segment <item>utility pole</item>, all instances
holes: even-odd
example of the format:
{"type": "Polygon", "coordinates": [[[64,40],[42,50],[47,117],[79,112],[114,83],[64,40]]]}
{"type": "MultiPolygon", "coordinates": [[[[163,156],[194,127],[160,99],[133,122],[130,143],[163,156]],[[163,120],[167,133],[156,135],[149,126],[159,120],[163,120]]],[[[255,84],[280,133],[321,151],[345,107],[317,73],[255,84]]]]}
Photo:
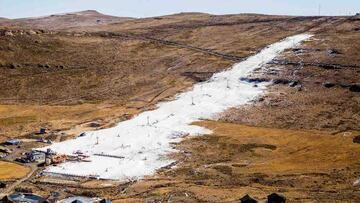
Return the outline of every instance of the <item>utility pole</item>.
{"type": "Polygon", "coordinates": [[[321,14],[321,4],[319,4],[318,9],[318,16],[322,15],[321,14]]]}

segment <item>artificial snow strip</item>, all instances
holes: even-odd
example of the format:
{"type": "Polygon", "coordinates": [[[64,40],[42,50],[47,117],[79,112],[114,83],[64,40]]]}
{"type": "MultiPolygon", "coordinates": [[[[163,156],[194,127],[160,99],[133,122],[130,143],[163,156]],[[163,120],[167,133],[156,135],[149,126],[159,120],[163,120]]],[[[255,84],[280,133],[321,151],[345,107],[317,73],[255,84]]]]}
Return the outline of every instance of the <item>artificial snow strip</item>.
{"type": "Polygon", "coordinates": [[[308,34],[300,34],[283,40],[267,47],[257,54],[233,66],[228,70],[214,74],[209,81],[195,84],[191,90],[177,95],[173,101],[160,103],[155,110],[144,112],[129,120],[120,123],[112,128],[89,132],[82,136],[75,139],[53,144],[48,147],[40,149],[44,151],[49,148],[60,154],[74,155],[74,152],[80,152],[89,156],[88,162],[68,162],[55,166],[51,166],[45,169],[46,174],[68,174],[76,176],[90,176],[105,179],[127,180],[132,179],[138,179],[155,173],[157,169],[164,167],[174,162],[166,156],[174,150],[171,143],[180,142],[185,135],[198,135],[211,133],[211,131],[202,127],[191,125],[195,121],[213,118],[215,114],[222,112],[229,108],[244,105],[263,93],[268,83],[262,83],[257,86],[239,80],[239,78],[248,76],[254,70],[262,67],[276,57],[286,49],[294,47],[303,41],[308,39],[312,36],[308,34]]]}

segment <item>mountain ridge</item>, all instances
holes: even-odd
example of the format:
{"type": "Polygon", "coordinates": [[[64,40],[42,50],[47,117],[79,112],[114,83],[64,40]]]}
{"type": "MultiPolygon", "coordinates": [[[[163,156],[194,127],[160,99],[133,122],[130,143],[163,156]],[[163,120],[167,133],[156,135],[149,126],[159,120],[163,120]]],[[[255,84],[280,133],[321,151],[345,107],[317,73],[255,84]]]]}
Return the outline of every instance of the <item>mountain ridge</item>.
{"type": "Polygon", "coordinates": [[[134,19],[133,18],[127,17],[122,17],[114,16],[103,14],[95,10],[85,10],[83,11],[64,13],[53,14],[45,16],[33,17],[22,18],[12,19],[8,19],[0,17],[0,21],[4,21],[0,25],[0,27],[21,28],[37,29],[60,30],[75,27],[91,26],[112,24],[113,23],[118,23],[134,19]]]}

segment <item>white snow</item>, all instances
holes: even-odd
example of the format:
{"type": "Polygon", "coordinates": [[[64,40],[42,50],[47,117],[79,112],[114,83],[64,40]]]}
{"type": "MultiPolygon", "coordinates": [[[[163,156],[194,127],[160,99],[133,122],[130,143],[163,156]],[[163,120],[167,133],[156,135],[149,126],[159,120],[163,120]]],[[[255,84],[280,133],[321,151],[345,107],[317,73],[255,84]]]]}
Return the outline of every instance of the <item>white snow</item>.
{"type": "Polygon", "coordinates": [[[353,184],[353,186],[359,186],[360,184],[360,178],[356,180],[355,180],[353,184]]]}
{"type": "Polygon", "coordinates": [[[259,84],[257,88],[251,84],[239,81],[239,77],[245,77],[255,69],[260,68],[273,59],[286,49],[294,47],[303,41],[308,39],[312,36],[304,33],[283,40],[267,47],[259,53],[225,71],[215,74],[209,81],[196,84],[190,91],[177,95],[175,100],[158,104],[158,108],[152,111],[144,112],[130,120],[122,122],[112,128],[90,132],[87,132],[85,136],[51,145],[50,148],[58,153],[72,155],[75,151],[80,151],[90,156],[91,162],[69,162],[47,168],[45,172],[85,176],[95,175],[101,178],[122,180],[137,179],[147,175],[152,175],[157,169],[171,164],[175,160],[169,160],[166,155],[174,151],[170,143],[179,142],[186,135],[198,135],[212,133],[207,129],[190,124],[201,119],[210,119],[215,115],[231,107],[235,107],[249,102],[263,92],[267,83],[259,84]],[[115,156],[123,156],[123,159],[94,155],[103,154],[115,156]]]}

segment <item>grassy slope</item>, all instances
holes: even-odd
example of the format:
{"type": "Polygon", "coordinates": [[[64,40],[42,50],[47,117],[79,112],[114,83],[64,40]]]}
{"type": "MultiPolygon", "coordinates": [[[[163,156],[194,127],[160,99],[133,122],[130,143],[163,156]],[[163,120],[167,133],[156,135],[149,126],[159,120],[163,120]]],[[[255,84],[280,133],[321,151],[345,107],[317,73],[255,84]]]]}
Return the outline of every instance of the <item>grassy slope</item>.
{"type": "MultiPolygon", "coordinates": [[[[26,103],[21,105],[2,106],[2,133],[7,136],[29,131],[44,124],[54,128],[66,128],[85,121],[104,118],[112,119],[125,113],[134,113],[150,108],[155,103],[191,86],[195,81],[180,75],[187,71],[213,72],[222,70],[234,62],[192,50],[150,42],[132,36],[159,38],[245,57],[284,37],[315,27],[314,31],[321,40],[305,45],[311,47],[324,46],[321,53],[305,55],[308,60],[320,59],[326,62],[345,62],[358,63],[356,34],[352,28],[358,26],[357,21],[345,21],[344,17],[328,18],[304,18],[252,15],[213,16],[204,14],[181,14],[170,16],[137,20],[112,25],[76,28],[70,31],[91,33],[83,36],[65,33],[56,33],[51,35],[17,36],[13,38],[0,37],[1,50],[0,61],[3,65],[0,76],[3,88],[0,95],[3,103],[26,103]],[[326,49],[334,47],[340,49],[347,54],[333,58],[324,57],[326,49]],[[132,37],[116,39],[98,36],[100,31],[126,34],[132,37]],[[16,69],[9,69],[6,64],[21,64],[16,69]],[[45,68],[43,64],[49,64],[51,68],[45,68]]],[[[337,134],[331,135],[327,132],[282,130],[209,122],[200,124],[214,129],[215,135],[186,140],[178,147],[193,155],[175,155],[181,162],[178,168],[160,171],[160,177],[131,185],[123,194],[122,187],[99,190],[99,194],[113,199],[128,198],[135,200],[142,199],[171,199],[175,201],[234,201],[248,192],[262,200],[269,192],[285,193],[289,200],[325,202],[329,200],[350,201],[359,198],[359,191],[350,185],[360,175],[357,159],[359,147],[351,142],[353,134],[348,137],[337,134]]],[[[329,76],[347,82],[357,82],[357,72],[345,70],[338,73],[312,68],[302,70],[298,76],[304,83],[306,90],[299,93],[285,87],[277,87],[276,91],[285,88],[282,100],[268,100],[275,104],[258,109],[258,114],[247,112],[256,118],[248,123],[252,125],[302,128],[314,128],[307,124],[322,123],[315,119],[334,121],[328,117],[321,117],[317,110],[321,107],[331,114],[330,108],[342,113],[344,109],[355,108],[345,114],[336,114],[341,117],[356,116],[356,95],[341,89],[326,90],[305,81],[322,81],[329,76]],[[334,101],[340,97],[351,102],[343,104],[334,101]],[[289,116],[299,115],[291,124],[287,123],[289,116]],[[309,111],[315,102],[317,111],[309,111]],[[259,122],[265,113],[267,120],[259,122]],[[283,103],[275,101],[293,101],[283,103]],[[268,121],[280,122],[274,124],[268,121]]],[[[239,118],[245,117],[241,113],[231,112],[235,122],[247,123],[239,118]]],[[[343,120],[348,125],[356,126],[348,120],[343,120]]]]}
{"type": "MultiPolygon", "coordinates": [[[[149,201],[160,200],[165,200],[195,202],[199,201],[208,202],[235,202],[247,193],[259,200],[264,201],[267,195],[273,192],[277,192],[286,196],[288,201],[311,202],[341,201],[346,202],[359,200],[360,192],[351,185],[356,178],[360,166],[356,158],[360,155],[360,146],[352,143],[352,136],[332,136],[328,132],[285,130],[270,128],[252,127],[234,124],[207,121],[195,123],[213,130],[214,134],[200,137],[190,138],[182,142],[177,148],[186,153],[181,153],[174,156],[179,160],[176,168],[162,170],[156,178],[151,177],[133,185],[128,189],[127,195],[122,197],[125,201],[127,197],[138,198],[144,198],[149,201]]],[[[114,199],[119,195],[111,194],[114,199]]]]}
{"type": "MultiPolygon", "coordinates": [[[[109,103],[114,106],[131,107],[139,110],[150,107],[157,102],[191,86],[195,81],[181,75],[187,71],[210,72],[205,78],[213,72],[220,71],[230,66],[233,62],[217,56],[209,55],[205,53],[175,46],[160,44],[139,37],[151,37],[179,42],[185,44],[243,57],[251,55],[262,48],[285,37],[305,30],[317,24],[318,18],[303,18],[251,15],[214,16],[204,14],[180,14],[158,18],[139,19],[116,24],[92,27],[83,27],[76,31],[80,32],[87,31],[86,35],[80,36],[71,32],[54,32],[50,34],[26,35],[17,35],[13,37],[0,37],[0,65],[0,86],[0,102],[4,104],[16,104],[27,105],[30,111],[36,111],[38,105],[49,105],[56,106],[63,111],[63,124],[49,118],[46,123],[42,122],[37,118],[35,122],[13,125],[9,128],[2,128],[1,135],[6,136],[20,135],[35,130],[34,126],[46,125],[51,128],[58,128],[69,127],[93,119],[103,118],[107,116],[86,117],[85,121],[63,105],[80,105],[84,103],[91,103],[101,109],[104,103],[109,103]],[[130,38],[114,38],[107,36],[106,32],[130,35],[130,38]],[[79,118],[75,124],[72,118],[79,118]],[[99,31],[106,34],[100,36],[99,31]]],[[[9,111],[3,113],[1,119],[11,119],[9,111]]],[[[41,111],[34,113],[36,117],[44,117],[41,111]]],[[[95,108],[88,109],[78,106],[85,113],[95,108]]]]}
{"type": "MultiPolygon", "coordinates": [[[[223,115],[223,120],[239,123],[245,123],[250,125],[274,127],[304,129],[324,129],[338,131],[360,130],[360,109],[359,92],[352,92],[347,88],[340,87],[343,85],[360,85],[360,75],[359,68],[345,67],[348,65],[360,65],[360,37],[359,32],[354,29],[360,27],[360,22],[359,18],[352,18],[339,21],[333,20],[314,30],[316,34],[313,41],[304,44],[302,47],[309,49],[319,49],[319,51],[314,51],[296,56],[293,51],[289,50],[283,58],[287,60],[296,61],[300,61],[299,57],[305,62],[316,62],[334,64],[341,64],[345,66],[335,70],[322,68],[315,66],[306,66],[302,68],[298,66],[280,66],[281,71],[276,74],[272,74],[269,72],[264,75],[260,74],[254,74],[254,77],[264,77],[272,79],[281,79],[298,80],[302,86],[302,91],[292,88],[287,85],[278,85],[270,87],[269,92],[264,98],[264,101],[237,109],[232,109],[223,115]],[[328,54],[328,50],[336,50],[340,54],[332,55],[328,54]],[[324,83],[331,83],[336,85],[331,88],[325,88],[324,83]]],[[[273,67],[280,67],[275,65],[273,67]]]]}
{"type": "Polygon", "coordinates": [[[68,29],[74,27],[90,26],[94,26],[112,23],[116,23],[123,22],[128,20],[132,20],[132,18],[111,16],[102,14],[96,11],[92,10],[85,11],[77,12],[62,14],[56,14],[48,16],[33,18],[8,19],[4,19],[4,22],[2,22],[1,26],[9,27],[14,28],[42,29],[51,30],[55,30],[68,29]]]}
{"type": "MultiPolygon", "coordinates": [[[[40,96],[42,102],[58,102],[69,99],[73,100],[66,103],[77,102],[81,100],[86,102],[110,100],[127,99],[135,94],[149,90],[165,87],[177,82],[180,74],[186,71],[218,71],[227,67],[233,63],[222,58],[187,49],[154,43],[150,41],[131,38],[123,38],[117,39],[106,37],[99,37],[95,35],[78,37],[59,33],[58,34],[30,36],[0,37],[0,43],[2,47],[0,61],[4,66],[12,64],[21,66],[12,70],[5,67],[1,68],[2,84],[7,87],[1,91],[1,99],[13,99],[17,92],[19,99],[28,102],[40,102],[40,96]],[[41,67],[49,64],[50,68],[41,67]]],[[[167,17],[161,20],[153,19],[136,20],[114,25],[100,26],[96,28],[121,34],[127,34],[134,36],[151,37],[179,42],[185,44],[243,57],[249,56],[267,45],[285,37],[305,30],[311,25],[316,24],[316,20],[309,18],[295,20],[290,17],[273,17],[250,15],[212,17],[208,15],[191,16],[180,15],[167,17]]]]}
{"type": "Polygon", "coordinates": [[[0,161],[0,180],[11,180],[18,179],[23,177],[28,173],[30,172],[30,169],[27,167],[22,166],[17,164],[6,162],[0,161]]]}

